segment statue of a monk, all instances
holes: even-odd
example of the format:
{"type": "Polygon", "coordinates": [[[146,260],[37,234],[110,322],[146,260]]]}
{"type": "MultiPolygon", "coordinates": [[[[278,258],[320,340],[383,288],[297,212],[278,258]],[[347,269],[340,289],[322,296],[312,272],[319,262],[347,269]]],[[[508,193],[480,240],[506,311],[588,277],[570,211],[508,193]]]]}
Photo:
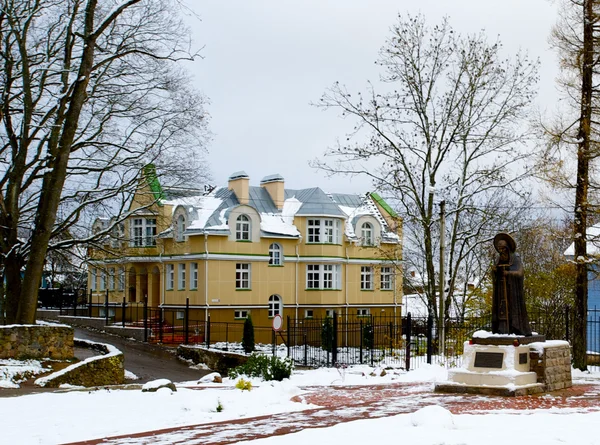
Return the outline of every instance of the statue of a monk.
{"type": "Polygon", "coordinates": [[[510,235],[505,233],[498,233],[494,238],[494,246],[499,256],[493,268],[492,330],[493,333],[504,334],[514,334],[528,336],[532,335],[526,310],[523,288],[524,276],[522,263],[519,255],[515,253],[516,243],[510,235]]]}

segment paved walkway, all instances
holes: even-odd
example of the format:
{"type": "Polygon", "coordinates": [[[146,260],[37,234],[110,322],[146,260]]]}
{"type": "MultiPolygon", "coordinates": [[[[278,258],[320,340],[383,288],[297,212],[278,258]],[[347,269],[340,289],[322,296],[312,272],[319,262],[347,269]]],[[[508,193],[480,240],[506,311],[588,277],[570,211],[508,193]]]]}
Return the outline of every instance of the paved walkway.
{"type": "Polygon", "coordinates": [[[455,414],[487,412],[500,409],[526,410],[530,409],[571,408],[581,411],[600,411],[600,385],[581,383],[569,389],[549,394],[519,397],[499,397],[468,395],[434,394],[430,384],[399,384],[380,386],[338,387],[312,387],[304,388],[309,392],[302,396],[308,403],[320,405],[321,408],[295,412],[256,417],[218,423],[204,424],[165,429],[115,437],[74,443],[68,445],[98,444],[109,445],[137,445],[150,444],[157,445],[190,444],[221,445],[295,432],[308,428],[316,428],[332,426],[340,423],[369,418],[377,418],[412,412],[429,405],[439,405],[445,407],[455,414]]]}

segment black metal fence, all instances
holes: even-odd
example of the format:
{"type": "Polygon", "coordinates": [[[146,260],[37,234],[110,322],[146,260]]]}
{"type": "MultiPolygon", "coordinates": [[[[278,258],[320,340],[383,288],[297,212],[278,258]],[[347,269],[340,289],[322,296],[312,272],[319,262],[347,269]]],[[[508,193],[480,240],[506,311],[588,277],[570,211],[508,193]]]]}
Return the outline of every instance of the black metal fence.
{"type": "MultiPolygon", "coordinates": [[[[288,355],[296,364],[306,366],[343,366],[357,364],[384,365],[396,365],[410,370],[426,363],[454,366],[458,365],[465,344],[477,330],[491,330],[491,317],[449,318],[445,324],[444,347],[438,343],[438,337],[432,318],[412,317],[410,313],[403,317],[383,316],[346,317],[335,314],[333,318],[317,319],[293,319],[288,317],[283,330],[276,335],[270,326],[255,326],[255,341],[260,344],[271,345],[273,351],[284,346],[288,355]]],[[[226,350],[239,347],[243,334],[243,322],[215,322],[193,314],[200,314],[190,310],[189,302],[183,308],[164,308],[148,307],[145,303],[124,301],[120,304],[109,303],[107,298],[101,302],[83,304],[76,296],[63,296],[54,300],[60,305],[61,314],[104,318],[107,324],[116,324],[143,329],[145,341],[166,344],[200,344],[208,347],[226,350]]],[[[551,310],[530,311],[529,317],[532,330],[550,340],[570,340],[574,314],[568,306],[551,310]]],[[[588,363],[592,366],[600,366],[600,309],[588,309],[587,332],[588,363]]]]}

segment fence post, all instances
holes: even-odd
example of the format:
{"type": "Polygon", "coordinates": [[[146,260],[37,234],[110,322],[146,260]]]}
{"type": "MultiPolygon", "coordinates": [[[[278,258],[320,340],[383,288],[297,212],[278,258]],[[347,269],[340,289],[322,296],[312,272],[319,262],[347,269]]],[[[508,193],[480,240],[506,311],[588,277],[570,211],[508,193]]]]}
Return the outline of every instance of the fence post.
{"type": "Polygon", "coordinates": [[[427,322],[427,350],[426,355],[427,353],[427,363],[430,364],[432,363],[432,352],[433,330],[433,318],[430,313],[428,317],[427,322]]]}
{"type": "Polygon", "coordinates": [[[147,298],[144,298],[143,305],[143,316],[144,336],[144,342],[148,342],[148,315],[147,298]]]}
{"type": "Polygon", "coordinates": [[[359,334],[360,340],[359,338],[360,350],[359,356],[360,358],[360,364],[363,364],[363,347],[364,331],[363,322],[364,321],[360,320],[360,330],[359,334]]]}
{"type": "Polygon", "coordinates": [[[107,288],[105,295],[105,325],[108,325],[109,323],[109,314],[108,310],[109,302],[109,292],[107,288]]]}
{"type": "Polygon", "coordinates": [[[304,346],[304,366],[308,366],[307,361],[308,350],[307,347],[308,347],[307,342],[307,334],[305,329],[303,334],[304,346]]]}
{"type": "Polygon", "coordinates": [[[288,314],[287,319],[287,356],[289,359],[290,355],[290,341],[291,337],[290,330],[291,330],[290,325],[290,317],[288,314]]]}
{"type": "Polygon", "coordinates": [[[122,327],[125,327],[126,311],[126,301],[125,297],[123,297],[122,302],[122,327]]]}
{"type": "Polygon", "coordinates": [[[405,367],[406,371],[410,371],[410,362],[411,342],[411,331],[412,325],[411,318],[411,314],[412,313],[408,312],[406,320],[406,346],[405,367]]]}
{"type": "Polygon", "coordinates": [[[88,308],[88,318],[91,318],[92,316],[92,300],[93,296],[91,288],[89,293],[88,308]]]}
{"type": "Polygon", "coordinates": [[[161,307],[159,310],[159,340],[162,345],[163,342],[163,314],[164,316],[163,311],[164,309],[161,307]]]}
{"type": "Polygon", "coordinates": [[[393,324],[390,320],[389,324],[389,328],[390,346],[390,359],[393,355],[393,324]]]}
{"type": "Polygon", "coordinates": [[[184,344],[188,345],[189,337],[189,298],[186,298],[185,316],[184,321],[184,344]]]}
{"type": "Polygon", "coordinates": [[[208,315],[206,325],[206,331],[205,335],[206,339],[206,346],[209,350],[210,346],[210,332],[211,328],[210,319],[210,315],[208,315]]]}
{"type": "Polygon", "coordinates": [[[73,294],[73,301],[74,313],[74,317],[78,316],[77,315],[77,291],[75,290],[73,294]]]}
{"type": "Polygon", "coordinates": [[[570,336],[569,327],[569,305],[565,306],[565,333],[566,337],[565,340],[568,341],[569,341],[570,336]]]}
{"type": "Polygon", "coordinates": [[[336,366],[337,364],[337,356],[338,334],[338,316],[337,311],[333,311],[333,335],[331,348],[332,354],[332,366],[336,366]]]}
{"type": "Polygon", "coordinates": [[[275,356],[276,354],[276,332],[273,328],[272,330],[272,355],[275,356]]]}
{"type": "Polygon", "coordinates": [[[370,350],[371,366],[375,365],[374,364],[374,346],[375,340],[374,335],[375,331],[374,326],[374,318],[372,313],[370,316],[369,337],[369,346],[370,350]]]}

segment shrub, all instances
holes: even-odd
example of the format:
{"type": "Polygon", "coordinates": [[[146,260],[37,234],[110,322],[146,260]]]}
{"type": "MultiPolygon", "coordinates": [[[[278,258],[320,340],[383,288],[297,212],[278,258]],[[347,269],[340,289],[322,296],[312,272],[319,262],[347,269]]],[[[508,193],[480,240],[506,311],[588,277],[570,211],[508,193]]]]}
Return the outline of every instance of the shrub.
{"type": "Polygon", "coordinates": [[[373,349],[374,347],[374,328],[371,322],[369,321],[363,325],[363,337],[364,347],[368,349],[373,349]]]}
{"type": "Polygon", "coordinates": [[[247,391],[251,391],[252,387],[252,383],[249,381],[242,378],[240,378],[236,383],[235,387],[238,389],[240,389],[242,391],[246,390],[247,391]]]}
{"type": "Polygon", "coordinates": [[[281,381],[285,378],[289,378],[293,369],[293,362],[287,358],[281,359],[275,356],[268,356],[256,354],[252,354],[246,363],[230,370],[228,374],[230,378],[234,379],[241,375],[245,375],[249,377],[259,377],[266,381],[275,380],[281,381]]]}
{"type": "Polygon", "coordinates": [[[332,352],[333,340],[333,325],[331,317],[326,317],[324,322],[322,326],[321,335],[322,348],[328,352],[332,352]]]}
{"type": "Polygon", "coordinates": [[[242,342],[242,346],[246,354],[252,353],[255,349],[254,334],[254,329],[251,317],[249,314],[244,322],[242,342]]]}
{"type": "Polygon", "coordinates": [[[216,409],[217,412],[222,412],[224,408],[220,400],[218,400],[218,403],[216,409]]]}

